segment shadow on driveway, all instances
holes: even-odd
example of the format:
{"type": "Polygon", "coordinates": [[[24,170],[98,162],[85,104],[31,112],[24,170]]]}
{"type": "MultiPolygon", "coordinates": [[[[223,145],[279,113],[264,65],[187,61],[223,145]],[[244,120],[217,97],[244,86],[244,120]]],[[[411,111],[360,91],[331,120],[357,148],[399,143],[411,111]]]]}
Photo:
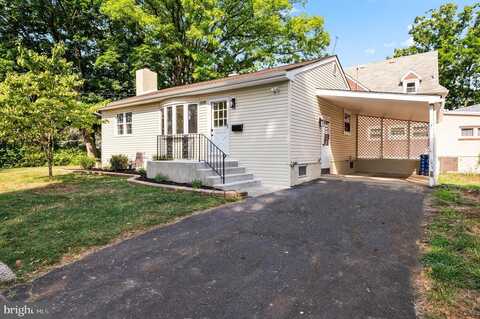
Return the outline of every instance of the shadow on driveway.
{"type": "Polygon", "coordinates": [[[408,318],[415,318],[411,274],[416,266],[417,243],[420,233],[424,188],[399,182],[386,184],[344,180],[320,180],[296,188],[250,199],[244,202],[216,209],[208,213],[193,216],[176,224],[155,230],[95,253],[75,263],[53,271],[32,283],[14,288],[9,294],[14,301],[46,302],[51,317],[60,318],[408,318]]]}

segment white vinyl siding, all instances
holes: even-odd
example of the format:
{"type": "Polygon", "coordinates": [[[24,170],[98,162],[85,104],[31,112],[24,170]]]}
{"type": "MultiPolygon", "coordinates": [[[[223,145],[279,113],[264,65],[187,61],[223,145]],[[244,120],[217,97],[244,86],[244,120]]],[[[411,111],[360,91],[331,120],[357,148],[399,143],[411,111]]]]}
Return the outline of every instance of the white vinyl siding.
{"type": "Polygon", "coordinates": [[[288,132],[288,82],[284,82],[256,87],[251,89],[228,94],[236,98],[236,109],[229,109],[229,127],[234,124],[243,124],[243,132],[230,132],[230,153],[232,158],[238,160],[241,166],[245,166],[248,172],[253,173],[255,178],[261,179],[263,185],[290,186],[289,177],[290,167],[289,167],[287,142],[288,132]],[[271,91],[276,86],[280,91],[276,94],[271,91]]]}
{"type": "MultiPolygon", "coordinates": [[[[290,126],[290,158],[291,162],[306,163],[318,162],[320,158],[321,136],[319,126],[320,109],[318,99],[316,95],[316,89],[348,89],[340,70],[334,61],[299,74],[295,78],[291,83],[291,95],[290,99],[291,103],[290,126]]],[[[336,136],[331,136],[332,141],[336,136]]]]}
{"type": "Polygon", "coordinates": [[[124,108],[117,110],[102,111],[102,119],[105,121],[102,124],[102,164],[107,165],[112,155],[122,154],[127,155],[130,160],[134,160],[137,152],[145,153],[145,159],[151,159],[156,152],[156,136],[160,134],[161,124],[160,105],[155,105],[132,107],[124,108]],[[132,117],[133,129],[132,134],[117,135],[116,118],[118,113],[132,112],[132,117]]]}
{"type": "Polygon", "coordinates": [[[156,136],[160,134],[161,108],[167,105],[175,105],[189,103],[198,103],[198,132],[210,138],[211,118],[211,109],[208,101],[220,98],[236,98],[236,109],[228,108],[228,125],[230,137],[230,158],[239,161],[240,166],[246,167],[248,173],[251,173],[265,185],[289,186],[289,170],[287,139],[288,131],[288,81],[213,94],[166,100],[155,105],[134,107],[102,112],[102,118],[110,122],[102,125],[102,163],[107,164],[112,154],[126,154],[130,159],[134,159],[137,152],[144,152],[147,160],[152,158],[156,151],[156,136]],[[133,118],[134,128],[133,135],[118,137],[112,135],[114,128],[110,119],[115,119],[116,113],[133,111],[133,118]],[[231,124],[243,124],[243,132],[231,133],[231,124]],[[271,90],[275,87],[279,88],[279,92],[275,95],[271,90]]]}

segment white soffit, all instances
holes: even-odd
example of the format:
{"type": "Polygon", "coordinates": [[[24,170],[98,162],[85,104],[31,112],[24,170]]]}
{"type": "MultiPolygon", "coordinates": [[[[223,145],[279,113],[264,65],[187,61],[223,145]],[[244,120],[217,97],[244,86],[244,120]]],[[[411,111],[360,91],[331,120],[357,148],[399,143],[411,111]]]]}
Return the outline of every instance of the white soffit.
{"type": "Polygon", "coordinates": [[[336,106],[341,107],[359,114],[405,120],[422,121],[429,121],[429,104],[437,104],[439,109],[443,100],[440,96],[432,95],[398,94],[392,93],[368,92],[333,90],[318,89],[317,92],[318,97],[336,106]]]}

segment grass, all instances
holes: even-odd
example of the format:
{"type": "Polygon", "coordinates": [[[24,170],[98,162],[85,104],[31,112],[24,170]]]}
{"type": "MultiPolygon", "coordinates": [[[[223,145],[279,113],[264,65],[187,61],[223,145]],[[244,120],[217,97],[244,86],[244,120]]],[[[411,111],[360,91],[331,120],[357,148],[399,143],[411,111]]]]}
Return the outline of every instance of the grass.
{"type": "Polygon", "coordinates": [[[427,281],[425,285],[426,318],[479,318],[480,312],[480,177],[473,175],[450,174],[440,178],[444,184],[434,191],[434,213],[426,229],[422,261],[427,281]]]}
{"type": "Polygon", "coordinates": [[[223,198],[202,195],[197,193],[175,192],[145,186],[129,184],[125,178],[90,175],[73,174],[61,167],[54,170],[55,177],[52,181],[47,178],[47,168],[0,169],[0,260],[10,266],[16,273],[20,281],[25,280],[70,256],[74,256],[92,247],[108,244],[123,234],[148,228],[152,226],[170,222],[176,218],[225,203],[223,198]]]}

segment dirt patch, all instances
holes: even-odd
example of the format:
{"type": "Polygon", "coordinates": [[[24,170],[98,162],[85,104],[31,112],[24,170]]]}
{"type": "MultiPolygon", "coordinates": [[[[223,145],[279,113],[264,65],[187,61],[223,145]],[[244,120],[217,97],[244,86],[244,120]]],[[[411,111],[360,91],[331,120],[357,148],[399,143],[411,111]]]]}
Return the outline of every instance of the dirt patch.
{"type": "MultiPolygon", "coordinates": [[[[451,288],[447,289],[441,286],[442,284],[433,281],[429,275],[431,269],[427,267],[423,267],[413,274],[413,285],[415,289],[415,307],[418,318],[437,318],[460,319],[467,319],[480,318],[480,292],[471,289],[451,288]],[[447,298],[444,294],[454,294],[447,298]]],[[[462,197],[460,203],[452,205],[448,205],[448,208],[453,210],[471,220],[480,220],[480,192],[477,190],[461,190],[460,193],[462,197]]],[[[421,239],[417,244],[421,256],[425,255],[431,248],[428,240],[427,233],[428,226],[432,223],[437,214],[439,214],[442,207],[432,196],[427,196],[424,205],[424,221],[422,225],[423,230],[421,239]]],[[[480,224],[475,223],[469,227],[469,232],[475,235],[480,234],[480,224]]]]}

